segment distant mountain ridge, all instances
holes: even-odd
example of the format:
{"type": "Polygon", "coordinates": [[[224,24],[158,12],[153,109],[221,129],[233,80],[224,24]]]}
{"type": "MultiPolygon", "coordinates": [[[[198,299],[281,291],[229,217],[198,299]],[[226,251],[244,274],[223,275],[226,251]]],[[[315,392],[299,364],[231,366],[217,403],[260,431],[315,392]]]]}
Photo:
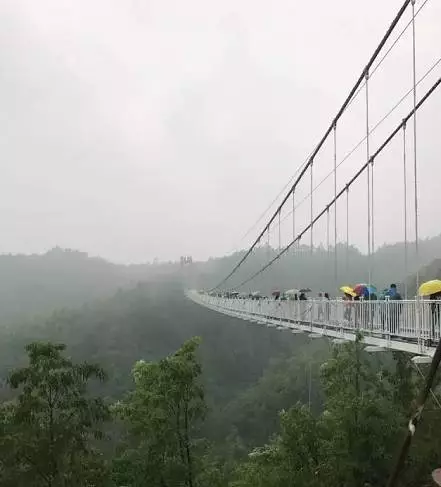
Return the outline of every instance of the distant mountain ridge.
{"type": "Polygon", "coordinates": [[[176,271],[175,266],[166,264],[162,266],[148,265],[127,266],[115,264],[97,257],[91,257],[86,253],[57,247],[44,254],[40,255],[16,255],[8,254],[0,255],[0,324],[30,317],[36,314],[50,314],[55,308],[76,307],[90,301],[112,295],[119,289],[124,289],[134,286],[137,282],[151,279],[156,276],[176,271]]]}
{"type": "MultiPolygon", "coordinates": [[[[243,291],[252,290],[268,292],[274,289],[286,289],[302,287],[310,287],[314,293],[321,291],[329,292],[333,296],[339,293],[338,288],[344,284],[354,284],[368,281],[369,258],[351,245],[348,250],[344,244],[337,244],[337,276],[334,271],[334,248],[326,249],[322,247],[316,247],[311,254],[310,246],[304,245],[295,250],[291,249],[277,262],[262,274],[243,287],[243,291]]],[[[437,259],[441,259],[441,235],[419,241],[419,259],[416,258],[414,242],[408,243],[408,254],[407,273],[405,263],[405,245],[401,242],[382,246],[371,256],[372,270],[372,282],[380,289],[392,283],[402,283],[422,267],[429,266],[437,259]]],[[[192,285],[197,288],[209,288],[218,284],[241,258],[244,252],[240,252],[231,256],[213,259],[205,262],[195,264],[197,268],[193,272],[192,285]]],[[[227,287],[234,287],[256,272],[278,253],[276,249],[265,247],[258,247],[238,271],[227,283],[227,287]]]]}
{"type": "MultiPolygon", "coordinates": [[[[0,255],[0,325],[29,318],[36,314],[49,314],[56,308],[77,307],[87,302],[113,295],[117,290],[134,287],[138,282],[157,280],[175,281],[185,287],[202,288],[206,289],[216,285],[226,276],[243,255],[242,251],[229,256],[209,259],[182,266],[180,262],[123,265],[115,264],[98,257],[92,257],[83,252],[57,247],[42,255],[0,255]]],[[[303,286],[310,287],[314,292],[327,291],[333,296],[339,293],[338,288],[343,284],[352,284],[367,281],[368,269],[368,258],[354,247],[347,247],[340,243],[337,247],[337,281],[334,275],[334,249],[315,248],[311,254],[309,246],[302,246],[289,252],[267,271],[245,286],[243,290],[259,290],[266,293],[276,288],[285,289],[303,286]]],[[[409,293],[415,292],[414,273],[421,267],[420,277],[441,277],[441,235],[420,241],[418,262],[412,244],[408,248],[408,271],[406,276],[404,261],[404,243],[381,246],[372,257],[373,272],[372,282],[381,288],[393,282],[399,284],[408,279],[409,293]]],[[[277,250],[269,247],[258,247],[228,283],[228,287],[237,285],[257,271],[277,254],[277,250]]]]}

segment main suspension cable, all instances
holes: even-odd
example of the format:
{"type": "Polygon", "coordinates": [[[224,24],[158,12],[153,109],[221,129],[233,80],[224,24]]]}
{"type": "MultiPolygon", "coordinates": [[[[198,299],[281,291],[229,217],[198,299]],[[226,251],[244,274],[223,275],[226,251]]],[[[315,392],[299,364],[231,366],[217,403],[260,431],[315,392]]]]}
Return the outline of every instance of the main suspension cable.
{"type": "MultiPolygon", "coordinates": [[[[396,45],[403,36],[407,30],[412,24],[412,18],[406,25],[388,49],[373,68],[370,73],[370,79],[383,63],[396,45]]],[[[347,109],[355,100],[366,84],[364,82],[358,89],[353,98],[348,105],[347,109]]],[[[425,0],[416,12],[414,17],[416,18],[421,11],[425,6],[429,0],[425,0]]]]}
{"type": "MultiPolygon", "coordinates": [[[[409,95],[413,93],[413,85],[392,107],[369,131],[369,135],[372,135],[376,130],[404,101],[409,95]]],[[[364,135],[348,152],[337,165],[337,169],[353,155],[362,145],[366,140],[366,135],[364,135]]],[[[419,86],[432,72],[441,62],[441,56],[430,67],[418,81],[415,86],[419,86]]],[[[334,170],[332,170],[326,174],[314,188],[313,190],[316,191],[334,174],[334,170]]],[[[309,198],[310,194],[308,193],[296,204],[295,208],[296,210],[309,198]]],[[[282,223],[292,214],[292,210],[282,218],[282,223]]]]}
{"type": "Polygon", "coordinates": [[[313,224],[314,226],[326,212],[329,207],[333,206],[336,202],[348,189],[364,172],[366,169],[389,144],[399,132],[403,126],[425,102],[433,93],[441,83],[441,77],[437,79],[437,80],[416,105],[414,108],[391,133],[370,158],[359,170],[338,194],[334,199],[329,202],[326,206],[299,234],[272,259],[264,266],[250,277],[245,280],[232,289],[237,289],[243,286],[249,282],[272,265],[277,260],[288,251],[294,243],[300,240],[305,233],[310,230],[313,224]]]}
{"type": "MultiPolygon", "coordinates": [[[[261,214],[253,224],[242,237],[239,241],[239,243],[246,239],[256,227],[281,196],[293,181],[295,177],[308,161],[310,156],[297,168],[295,172],[273,200],[271,202],[267,207],[261,214]]],[[[227,253],[227,255],[238,251],[238,245],[237,245],[227,253]]]]}
{"type": "Polygon", "coordinates": [[[286,195],[263,229],[259,234],[249,249],[234,267],[231,272],[209,291],[213,291],[219,288],[228,281],[233,274],[240,268],[243,263],[249,256],[255,247],[260,241],[263,236],[285,204],[292,192],[294,192],[298,184],[305,174],[315,157],[321,149],[335,125],[343,114],[354,95],[361,84],[366,74],[377,58],[408,6],[411,0],[405,0],[371,57],[359,77],[320,141],[314,150],[308,161],[304,166],[295,181],[286,195]]]}

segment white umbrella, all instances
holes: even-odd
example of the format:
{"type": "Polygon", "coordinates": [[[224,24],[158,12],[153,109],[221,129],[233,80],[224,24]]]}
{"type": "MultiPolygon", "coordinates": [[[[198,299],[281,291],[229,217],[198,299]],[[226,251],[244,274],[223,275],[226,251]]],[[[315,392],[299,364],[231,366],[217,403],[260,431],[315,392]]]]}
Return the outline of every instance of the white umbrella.
{"type": "Polygon", "coordinates": [[[297,289],[292,289],[285,291],[285,293],[284,294],[289,296],[297,294],[299,294],[299,290],[297,289]]]}

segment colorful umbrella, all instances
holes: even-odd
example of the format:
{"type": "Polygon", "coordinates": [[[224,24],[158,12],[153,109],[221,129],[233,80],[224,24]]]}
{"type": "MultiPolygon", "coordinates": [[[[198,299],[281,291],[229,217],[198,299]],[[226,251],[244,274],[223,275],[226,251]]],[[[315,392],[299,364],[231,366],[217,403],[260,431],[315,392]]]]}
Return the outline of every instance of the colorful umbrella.
{"type": "Polygon", "coordinates": [[[425,282],[419,287],[419,291],[418,291],[420,296],[429,296],[433,294],[441,292],[441,280],[432,280],[425,282]]]}
{"type": "Polygon", "coordinates": [[[357,296],[357,295],[354,291],[350,286],[342,286],[339,290],[345,294],[351,295],[353,297],[357,296]]]}
{"type": "Polygon", "coordinates": [[[369,297],[369,295],[378,293],[376,287],[372,285],[362,284],[356,284],[358,285],[354,286],[354,291],[358,296],[369,297]]]}

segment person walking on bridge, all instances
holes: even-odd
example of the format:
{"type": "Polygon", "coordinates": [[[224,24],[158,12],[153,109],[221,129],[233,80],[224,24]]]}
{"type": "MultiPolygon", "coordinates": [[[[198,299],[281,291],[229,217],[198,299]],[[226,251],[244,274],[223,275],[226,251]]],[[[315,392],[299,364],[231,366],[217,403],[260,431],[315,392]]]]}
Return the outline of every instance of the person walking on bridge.
{"type": "Polygon", "coordinates": [[[324,311],[323,307],[324,305],[325,299],[322,292],[319,292],[318,295],[318,321],[323,321],[324,319],[324,311]]]}
{"type": "Polygon", "coordinates": [[[324,294],[325,308],[325,318],[326,322],[329,322],[330,320],[330,298],[329,293],[325,292],[324,294]]]}
{"type": "Polygon", "coordinates": [[[432,344],[436,339],[435,331],[436,327],[439,327],[440,321],[440,316],[441,296],[441,292],[437,292],[432,294],[431,294],[429,298],[431,301],[430,308],[431,306],[431,340],[432,344]]]}
{"type": "Polygon", "coordinates": [[[390,297],[389,298],[389,330],[390,334],[398,334],[400,331],[400,323],[401,307],[401,303],[397,302],[402,300],[401,294],[398,292],[396,284],[391,284],[386,296],[390,297]]]}
{"type": "Polygon", "coordinates": [[[353,296],[352,296],[348,293],[344,293],[344,303],[345,301],[344,308],[344,319],[348,321],[349,322],[351,321],[352,307],[353,296]]]}

